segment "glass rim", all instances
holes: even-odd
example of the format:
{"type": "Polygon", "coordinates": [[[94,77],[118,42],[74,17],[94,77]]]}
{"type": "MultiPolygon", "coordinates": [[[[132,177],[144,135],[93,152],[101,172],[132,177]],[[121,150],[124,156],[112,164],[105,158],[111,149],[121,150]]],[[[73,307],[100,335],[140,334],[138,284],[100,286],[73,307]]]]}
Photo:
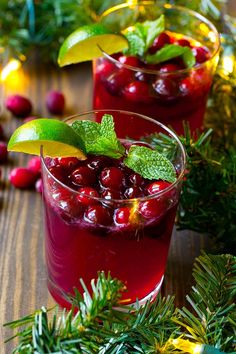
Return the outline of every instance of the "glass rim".
{"type": "MultiPolygon", "coordinates": [[[[195,17],[199,19],[203,22],[208,25],[215,35],[217,40],[217,46],[209,58],[205,62],[197,64],[197,65],[191,68],[180,69],[169,73],[164,73],[159,70],[140,68],[121,63],[103,50],[100,45],[98,46],[103,55],[112,62],[118,66],[124,68],[134,71],[139,72],[150,74],[160,74],[161,76],[172,75],[176,73],[181,73],[185,74],[193,70],[197,70],[203,67],[215,58],[219,52],[221,43],[220,39],[220,35],[214,24],[209,20],[205,17],[199,13],[195,11],[182,6],[169,4],[164,4],[162,5],[158,5],[160,7],[170,9],[174,9],[186,12],[195,17]]],[[[142,5],[146,6],[151,5],[157,5],[154,1],[148,1],[134,2],[130,2],[122,3],[114,6],[106,10],[100,15],[99,20],[113,12],[125,8],[132,6],[138,6],[142,5]]]]}
{"type": "MultiPolygon", "coordinates": [[[[88,197],[89,199],[104,203],[108,205],[111,203],[115,203],[119,204],[123,203],[128,204],[133,204],[138,201],[139,202],[143,202],[166,194],[170,191],[174,189],[183,179],[185,171],[186,163],[186,152],[184,147],[176,133],[166,126],[160,122],[149,117],[138,113],[128,111],[112,109],[101,109],[97,110],[91,110],[70,116],[62,120],[66,123],[70,120],[87,115],[97,113],[102,113],[107,114],[107,112],[117,112],[128,115],[134,115],[140,118],[145,119],[158,126],[168,132],[177,142],[181,152],[183,164],[180,173],[176,179],[176,181],[169,186],[163,190],[153,194],[147,196],[127,199],[108,199],[100,197],[93,197],[87,194],[84,194],[79,192],[65,184],[55,177],[49,170],[46,164],[45,160],[46,156],[43,155],[43,145],[41,145],[40,150],[40,154],[41,162],[47,173],[60,185],[64,188],[73,193],[84,197],[88,197]]],[[[150,183],[154,182],[154,180],[150,180],[150,183]]]]}

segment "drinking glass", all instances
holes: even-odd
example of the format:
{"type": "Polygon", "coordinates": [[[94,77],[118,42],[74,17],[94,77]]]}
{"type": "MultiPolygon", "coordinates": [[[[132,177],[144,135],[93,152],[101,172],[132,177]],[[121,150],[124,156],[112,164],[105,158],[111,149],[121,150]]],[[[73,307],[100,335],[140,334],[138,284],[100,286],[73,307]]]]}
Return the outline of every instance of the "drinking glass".
{"type": "Polygon", "coordinates": [[[165,17],[165,32],[176,39],[189,39],[190,43],[207,48],[209,52],[209,59],[190,68],[166,72],[155,69],[153,65],[140,65],[136,67],[124,64],[118,60],[119,54],[109,55],[101,49],[103,55],[93,61],[93,76],[94,84],[93,105],[94,109],[121,109],[135,112],[149,116],[171,127],[179,134],[183,133],[183,121],[188,123],[192,132],[203,127],[203,120],[208,95],[212,82],[214,72],[218,61],[220,44],[219,34],[213,24],[201,15],[184,7],[167,4],[163,5],[148,1],[137,3],[125,3],[109,9],[102,15],[100,21],[114,32],[121,32],[138,22],[157,19],[163,13],[165,17]]]}
{"type": "MultiPolygon", "coordinates": [[[[112,114],[118,138],[127,146],[134,143],[144,142],[145,138],[151,134],[165,134],[171,141],[170,159],[175,169],[177,178],[175,182],[162,191],[141,198],[125,199],[115,199],[97,198],[87,195],[85,204],[81,204],[81,197],[85,198],[80,192],[72,189],[58,180],[49,170],[55,160],[42,155],[43,194],[44,202],[45,232],[45,249],[48,278],[48,289],[55,300],[63,307],[70,308],[68,296],[73,295],[75,287],[82,291],[80,281],[81,277],[89,289],[91,279],[97,278],[98,271],[110,272],[111,276],[122,280],[127,288],[123,298],[126,304],[134,304],[137,298],[141,303],[156,295],[161,285],[163,279],[171,236],[174,223],[185,165],[185,151],[178,137],[169,129],[157,121],[142,115],[130,112],[111,110],[97,110],[74,116],[66,120],[67,124],[71,124],[77,120],[87,120],[100,121],[104,114],[112,114]],[[92,207],[98,208],[105,208],[109,215],[98,222],[87,222],[85,215],[87,209],[92,207]],[[122,224],[116,224],[114,217],[118,210],[126,221],[122,224]],[[140,127],[144,124],[146,128],[144,133],[140,127]]],[[[117,159],[117,164],[122,168],[122,162],[117,159]]],[[[87,160],[79,162],[83,165],[87,165],[87,160]]],[[[154,147],[150,141],[149,146],[154,147]]],[[[153,181],[145,181],[149,184],[153,181]]]]}

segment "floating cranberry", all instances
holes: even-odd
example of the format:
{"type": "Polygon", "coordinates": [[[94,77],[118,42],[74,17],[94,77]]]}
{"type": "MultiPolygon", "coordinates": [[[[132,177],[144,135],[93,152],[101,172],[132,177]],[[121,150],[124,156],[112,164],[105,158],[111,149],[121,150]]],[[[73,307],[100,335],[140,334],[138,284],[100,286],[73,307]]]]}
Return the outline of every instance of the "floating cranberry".
{"type": "Polygon", "coordinates": [[[68,190],[64,187],[57,186],[56,190],[52,195],[52,197],[57,207],[64,213],[63,216],[68,215],[73,217],[77,217],[81,215],[83,212],[83,208],[81,204],[77,201],[76,194],[71,192],[72,191],[68,190]]]}
{"type": "Polygon", "coordinates": [[[120,63],[135,67],[140,67],[141,63],[139,59],[137,57],[133,56],[128,56],[122,55],[124,56],[120,56],[118,60],[119,60],[120,63]]]}
{"type": "Polygon", "coordinates": [[[105,82],[105,85],[110,94],[115,95],[120,95],[122,94],[122,90],[132,79],[133,74],[132,74],[130,70],[126,69],[121,69],[117,71],[110,76],[108,78],[105,82]]]}
{"type": "Polygon", "coordinates": [[[107,226],[111,224],[112,223],[112,219],[108,209],[100,205],[95,205],[90,207],[85,211],[84,216],[84,217],[86,221],[95,225],[100,225],[107,226]]]}
{"type": "Polygon", "coordinates": [[[155,38],[153,43],[151,47],[149,48],[149,52],[150,54],[154,54],[165,45],[168,44],[172,43],[171,42],[170,38],[168,34],[164,32],[162,32],[159,36],[155,38]]]}
{"type": "Polygon", "coordinates": [[[116,209],[114,213],[114,222],[118,225],[123,225],[128,226],[130,223],[130,208],[128,207],[123,207],[116,209]]]}
{"type": "Polygon", "coordinates": [[[151,74],[145,73],[141,71],[137,71],[136,73],[135,71],[135,79],[139,81],[143,81],[147,82],[150,81],[151,77],[151,74]]]}
{"type": "Polygon", "coordinates": [[[28,162],[27,167],[31,170],[36,174],[40,175],[41,173],[41,161],[40,157],[36,156],[34,157],[32,157],[28,162]]]}
{"type": "Polygon", "coordinates": [[[13,96],[9,96],[6,100],[6,108],[17,117],[25,117],[29,115],[30,114],[32,109],[32,105],[28,98],[24,97],[20,95],[11,95],[13,96]]]}
{"type": "Polygon", "coordinates": [[[196,87],[195,83],[194,85],[194,81],[191,77],[187,77],[183,79],[179,82],[179,88],[180,92],[184,95],[189,95],[193,94],[196,87]]]}
{"type": "Polygon", "coordinates": [[[35,188],[38,193],[42,193],[43,189],[43,183],[41,178],[37,180],[35,184],[35,188]]]}
{"type": "Polygon", "coordinates": [[[152,102],[153,99],[151,95],[150,94],[150,90],[149,86],[146,82],[138,81],[134,81],[124,88],[124,95],[126,98],[127,99],[134,102],[139,102],[148,103],[152,102]]]}
{"type": "Polygon", "coordinates": [[[174,80],[173,80],[167,78],[163,79],[159,79],[154,82],[153,87],[156,93],[159,97],[160,98],[166,100],[172,100],[175,98],[176,98],[178,90],[177,91],[177,86],[174,80]]]}
{"type": "Polygon", "coordinates": [[[24,189],[30,188],[34,186],[35,182],[36,182],[37,176],[34,172],[27,168],[19,167],[17,167],[12,170],[9,175],[9,180],[11,184],[17,188],[24,189]]]}
{"type": "Polygon", "coordinates": [[[89,206],[97,203],[96,199],[92,199],[94,198],[98,198],[99,196],[98,192],[93,188],[89,187],[83,187],[78,190],[79,194],[77,196],[77,200],[84,205],[89,206]]]}
{"type": "Polygon", "coordinates": [[[95,172],[88,167],[86,166],[81,166],[74,170],[71,175],[71,179],[74,184],[80,186],[90,186],[95,184],[96,180],[96,176],[95,172]]]}
{"type": "Polygon", "coordinates": [[[117,200],[122,199],[122,195],[121,195],[120,191],[110,189],[106,189],[101,193],[101,197],[107,200],[115,200],[115,199],[117,200]]]}
{"type": "Polygon", "coordinates": [[[149,184],[146,188],[147,192],[152,195],[153,194],[155,194],[164,190],[170,186],[171,184],[169,182],[163,181],[159,180],[161,181],[156,181],[149,184]]]}
{"type": "Polygon", "coordinates": [[[98,65],[96,68],[96,74],[98,74],[102,82],[103,81],[108,77],[108,76],[112,74],[113,70],[115,69],[115,65],[111,62],[106,59],[102,59],[104,60],[100,63],[98,65]]]}
{"type": "Polygon", "coordinates": [[[165,209],[162,200],[152,199],[151,199],[140,203],[139,210],[139,211],[143,217],[148,219],[155,218],[160,216],[164,213],[165,209]]]}
{"type": "Polygon", "coordinates": [[[204,62],[208,60],[209,58],[209,53],[208,49],[207,49],[203,47],[196,47],[192,48],[192,51],[196,59],[196,62],[199,63],[199,64],[204,62]]]}
{"type": "Polygon", "coordinates": [[[110,158],[105,156],[93,156],[88,159],[88,163],[87,166],[92,169],[96,171],[99,171],[106,167],[113,165],[113,159],[110,158]]]}
{"type": "Polygon", "coordinates": [[[7,161],[8,157],[7,144],[3,142],[0,142],[0,163],[5,163],[7,161]]]}
{"type": "Polygon", "coordinates": [[[124,174],[121,169],[120,169],[116,167],[109,167],[104,169],[103,169],[100,175],[100,181],[103,187],[112,189],[117,190],[121,190],[121,189],[125,182],[125,178],[124,174]]]}
{"type": "Polygon", "coordinates": [[[75,157],[61,157],[57,158],[57,163],[61,166],[65,168],[65,169],[72,170],[79,164],[79,160],[75,157]]]}
{"type": "Polygon", "coordinates": [[[61,92],[57,91],[52,91],[48,93],[46,99],[46,105],[50,113],[55,114],[62,114],[64,110],[65,103],[65,99],[63,94],[61,92]]]}
{"type": "Polygon", "coordinates": [[[163,64],[160,69],[160,72],[163,73],[167,73],[174,72],[182,69],[181,68],[179,65],[170,63],[166,63],[168,64],[163,64]]]}
{"type": "Polygon", "coordinates": [[[52,175],[58,180],[62,182],[64,182],[66,177],[66,174],[63,168],[61,167],[63,166],[56,165],[51,167],[50,166],[49,170],[52,175]]]}
{"type": "Polygon", "coordinates": [[[141,189],[140,188],[136,186],[131,186],[133,187],[128,187],[124,192],[124,197],[128,199],[139,198],[137,197],[143,196],[142,193],[141,189]]]}
{"type": "Polygon", "coordinates": [[[181,39],[176,40],[176,44],[180,46],[187,47],[191,47],[191,45],[189,41],[189,40],[183,38],[181,39]]]}
{"type": "Polygon", "coordinates": [[[129,184],[140,187],[141,186],[144,184],[144,180],[143,177],[142,177],[137,173],[133,173],[129,176],[128,180],[129,184]]]}

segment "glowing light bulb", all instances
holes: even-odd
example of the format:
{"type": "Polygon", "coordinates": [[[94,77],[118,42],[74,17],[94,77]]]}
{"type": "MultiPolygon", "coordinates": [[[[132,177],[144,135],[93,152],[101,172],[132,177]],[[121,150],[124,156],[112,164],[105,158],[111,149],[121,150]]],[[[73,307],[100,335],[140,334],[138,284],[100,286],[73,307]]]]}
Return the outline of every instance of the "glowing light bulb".
{"type": "Polygon", "coordinates": [[[224,69],[225,70],[229,73],[232,73],[234,70],[235,59],[233,55],[231,56],[227,56],[223,57],[222,61],[222,65],[224,69]]]}
{"type": "Polygon", "coordinates": [[[12,59],[3,67],[0,78],[2,82],[5,82],[10,75],[14,72],[18,71],[22,65],[20,61],[16,59],[12,59]]]}
{"type": "Polygon", "coordinates": [[[182,338],[179,338],[172,340],[172,344],[178,349],[181,350],[186,353],[193,354],[201,354],[203,351],[203,346],[202,344],[198,344],[190,342],[191,341],[180,339],[182,338]]]}

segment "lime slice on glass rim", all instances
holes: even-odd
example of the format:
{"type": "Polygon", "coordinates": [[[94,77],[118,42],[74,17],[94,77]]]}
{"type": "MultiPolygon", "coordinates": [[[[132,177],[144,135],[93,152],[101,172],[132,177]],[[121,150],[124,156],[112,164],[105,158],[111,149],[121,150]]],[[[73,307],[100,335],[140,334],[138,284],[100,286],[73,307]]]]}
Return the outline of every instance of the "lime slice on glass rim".
{"type": "Polygon", "coordinates": [[[30,121],[18,127],[12,135],[8,143],[8,150],[11,151],[27,153],[27,154],[40,155],[41,146],[43,146],[43,153],[45,156],[56,157],[70,157],[72,156],[82,160],[86,158],[84,153],[85,149],[84,145],[78,134],[68,125],[64,122],[54,119],[49,119],[43,118],[30,121]]]}
{"type": "Polygon", "coordinates": [[[105,26],[99,23],[94,23],[96,24],[86,25],[81,27],[72,33],[66,38],[61,47],[59,52],[58,59],[58,63],[60,67],[85,61],[88,61],[101,56],[101,49],[108,54],[113,54],[118,52],[128,47],[128,41],[123,35],[110,32],[105,26]]]}

